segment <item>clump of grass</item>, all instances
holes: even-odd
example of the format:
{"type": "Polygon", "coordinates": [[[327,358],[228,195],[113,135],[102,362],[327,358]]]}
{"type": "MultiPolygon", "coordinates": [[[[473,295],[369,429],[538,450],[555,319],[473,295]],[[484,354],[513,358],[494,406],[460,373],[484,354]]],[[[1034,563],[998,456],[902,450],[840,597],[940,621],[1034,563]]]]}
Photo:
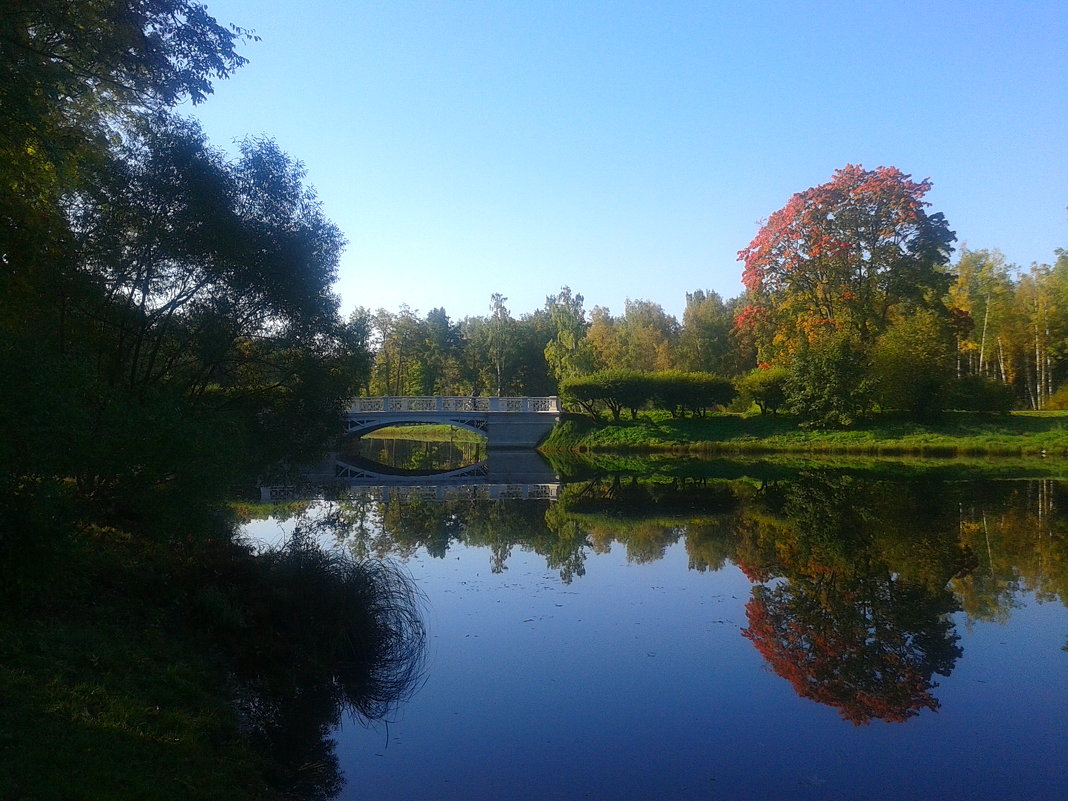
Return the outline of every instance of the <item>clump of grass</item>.
{"type": "Polygon", "coordinates": [[[242,641],[234,645],[240,669],[250,675],[266,676],[275,664],[284,664],[289,675],[313,674],[332,685],[339,705],[366,719],[379,719],[412,692],[421,674],[425,632],[420,613],[417,592],[410,578],[395,564],[374,560],[357,561],[343,551],[322,549],[300,525],[282,548],[255,556],[243,587],[238,587],[235,599],[240,606],[242,641]]]}
{"type": "Polygon", "coordinates": [[[381,719],[416,690],[422,675],[426,636],[412,580],[394,564],[375,560],[357,561],[343,552],[321,548],[305,527],[298,525],[292,538],[280,549],[259,554],[244,562],[224,598],[209,598],[205,613],[230,624],[217,626],[220,645],[228,653],[241,710],[248,732],[266,758],[272,782],[296,797],[328,797],[341,789],[341,772],[327,733],[345,714],[362,721],[381,719]],[[221,616],[212,608],[220,604],[231,607],[221,616]]]}

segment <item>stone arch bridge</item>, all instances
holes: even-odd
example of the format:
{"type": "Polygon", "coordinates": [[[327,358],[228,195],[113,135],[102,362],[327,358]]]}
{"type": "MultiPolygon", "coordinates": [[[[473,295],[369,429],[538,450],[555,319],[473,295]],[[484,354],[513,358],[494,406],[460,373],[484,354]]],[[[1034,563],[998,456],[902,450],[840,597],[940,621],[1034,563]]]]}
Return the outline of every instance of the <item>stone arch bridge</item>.
{"type": "Polygon", "coordinates": [[[561,414],[559,398],[555,396],[539,397],[421,396],[387,396],[383,397],[361,397],[352,400],[344,415],[346,433],[360,437],[383,427],[411,424],[448,424],[485,434],[489,448],[534,448],[551,432],[561,414]]]}

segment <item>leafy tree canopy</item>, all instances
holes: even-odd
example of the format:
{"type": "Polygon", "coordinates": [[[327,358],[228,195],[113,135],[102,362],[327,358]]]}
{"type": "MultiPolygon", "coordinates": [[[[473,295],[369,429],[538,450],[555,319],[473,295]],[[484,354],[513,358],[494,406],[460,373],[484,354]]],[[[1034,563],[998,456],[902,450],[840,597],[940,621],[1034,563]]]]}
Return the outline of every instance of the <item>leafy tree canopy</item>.
{"type": "Polygon", "coordinates": [[[923,198],[932,186],[929,180],[916,182],[893,166],[866,170],[859,166],[849,165],[835,172],[831,181],[794,195],[783,208],[771,215],[751,243],[738,254],[744,265],[743,279],[751,304],[738,322],[765,325],[763,343],[765,358],[794,350],[811,332],[828,326],[851,333],[867,345],[889,324],[893,310],[908,304],[924,307],[939,307],[952,278],[945,268],[955,236],[941,213],[927,214],[923,198]]]}
{"type": "MultiPolygon", "coordinates": [[[[212,80],[227,77],[247,61],[235,51],[240,40],[256,37],[242,28],[221,26],[196,0],[21,0],[0,6],[0,114],[5,122],[0,132],[0,185],[10,202],[16,198],[33,208],[74,182],[81,164],[107,148],[108,125],[128,112],[141,109],[158,111],[188,99],[198,104],[212,92],[212,80]]],[[[26,225],[27,209],[12,204],[0,218],[7,225],[26,225]]]]}

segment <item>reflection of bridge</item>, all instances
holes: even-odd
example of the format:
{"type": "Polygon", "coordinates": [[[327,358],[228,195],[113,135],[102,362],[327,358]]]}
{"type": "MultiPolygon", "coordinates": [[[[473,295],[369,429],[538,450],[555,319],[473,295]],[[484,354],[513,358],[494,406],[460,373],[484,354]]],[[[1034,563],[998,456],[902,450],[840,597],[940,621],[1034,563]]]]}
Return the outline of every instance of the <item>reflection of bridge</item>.
{"type": "Polygon", "coordinates": [[[555,396],[507,398],[503,397],[362,397],[352,400],[344,415],[346,433],[362,436],[382,427],[411,424],[447,424],[486,434],[488,448],[525,447],[532,448],[548,435],[559,419],[560,411],[559,399],[555,396]]]}
{"type": "MultiPolygon", "coordinates": [[[[366,460],[343,460],[333,453],[317,469],[307,472],[304,478],[310,484],[324,487],[347,488],[355,494],[372,494],[384,500],[392,498],[433,500],[484,499],[556,499],[560,485],[560,479],[546,461],[533,449],[492,450],[488,458],[474,464],[444,472],[397,472],[381,466],[381,471],[377,470],[375,464],[366,460]]],[[[260,488],[262,502],[294,498],[300,491],[293,487],[265,487],[260,488]]]]}
{"type": "Polygon", "coordinates": [[[557,500],[560,484],[553,484],[462,484],[440,485],[399,485],[361,486],[351,488],[346,492],[350,496],[370,497],[376,500],[425,501],[482,500],[557,500]]]}
{"type": "Polygon", "coordinates": [[[435,471],[431,470],[408,470],[396,469],[377,463],[372,460],[351,456],[334,458],[334,480],[351,486],[359,484],[370,485],[399,482],[412,485],[425,484],[440,484],[481,482],[489,473],[489,459],[484,459],[476,463],[452,469],[435,471]]]}

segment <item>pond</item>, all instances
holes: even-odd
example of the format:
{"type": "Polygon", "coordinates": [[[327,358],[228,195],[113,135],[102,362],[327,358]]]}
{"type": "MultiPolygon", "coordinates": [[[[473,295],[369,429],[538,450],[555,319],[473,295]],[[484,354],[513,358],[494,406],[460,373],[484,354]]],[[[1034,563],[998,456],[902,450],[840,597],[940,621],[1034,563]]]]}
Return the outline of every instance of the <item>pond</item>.
{"type": "Polygon", "coordinates": [[[422,686],[383,721],[346,720],[331,734],[344,780],[341,799],[1055,799],[1068,797],[1065,743],[1068,739],[1068,483],[1055,480],[955,480],[943,474],[888,478],[869,471],[822,468],[766,471],[737,466],[725,477],[600,473],[560,484],[549,499],[495,500],[471,487],[349,488],[333,499],[291,504],[245,526],[248,536],[276,542],[304,525],[329,545],[363,558],[397,560],[411,575],[422,599],[428,642],[422,686]]]}

